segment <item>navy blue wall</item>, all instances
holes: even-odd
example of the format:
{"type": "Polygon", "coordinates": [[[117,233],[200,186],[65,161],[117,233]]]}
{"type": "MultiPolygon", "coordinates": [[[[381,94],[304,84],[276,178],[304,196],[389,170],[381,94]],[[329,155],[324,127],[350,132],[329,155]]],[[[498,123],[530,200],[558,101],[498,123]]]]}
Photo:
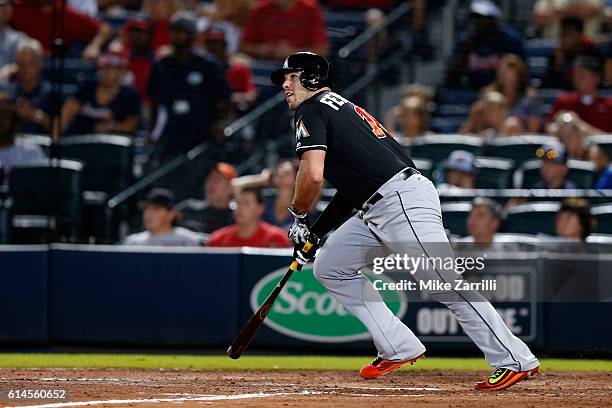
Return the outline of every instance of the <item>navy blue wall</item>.
{"type": "MultiPolygon", "coordinates": [[[[49,345],[158,346],[180,346],[219,347],[228,345],[251,314],[250,295],[255,284],[270,272],[288,267],[287,254],[219,253],[200,250],[190,251],[148,252],[107,247],[89,249],[85,246],[74,247],[62,245],[51,247],[0,247],[0,344],[20,345],[36,343],[49,345]]],[[[524,303],[510,302],[497,304],[501,309],[518,310],[531,306],[530,313],[522,317],[516,313],[516,327],[523,327],[531,345],[552,351],[589,352],[612,352],[612,325],[602,323],[601,317],[612,314],[612,301],[594,303],[574,302],[524,303]]],[[[368,340],[328,344],[290,337],[264,325],[253,343],[254,347],[308,350],[318,352],[345,350],[372,352],[372,343],[368,340]]],[[[434,303],[411,303],[403,319],[428,346],[440,349],[475,348],[463,334],[442,331],[433,333],[419,332],[417,313],[424,308],[434,314],[445,307],[434,303]]]]}
{"type": "Polygon", "coordinates": [[[44,248],[35,249],[35,247],[24,250],[8,247],[0,249],[0,342],[17,343],[40,343],[48,341],[47,311],[47,299],[48,256],[49,252],[44,248]]]}

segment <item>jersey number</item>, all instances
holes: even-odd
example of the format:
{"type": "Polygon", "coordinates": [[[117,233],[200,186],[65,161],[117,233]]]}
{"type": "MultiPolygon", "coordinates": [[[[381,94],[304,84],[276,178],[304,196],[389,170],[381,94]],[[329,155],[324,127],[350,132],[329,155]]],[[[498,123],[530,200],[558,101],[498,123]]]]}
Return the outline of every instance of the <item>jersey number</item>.
{"type": "Polygon", "coordinates": [[[377,119],[376,119],[365,110],[357,106],[353,106],[355,111],[363,120],[367,121],[371,128],[373,132],[378,138],[382,138],[386,137],[386,133],[385,133],[384,129],[377,119]]]}

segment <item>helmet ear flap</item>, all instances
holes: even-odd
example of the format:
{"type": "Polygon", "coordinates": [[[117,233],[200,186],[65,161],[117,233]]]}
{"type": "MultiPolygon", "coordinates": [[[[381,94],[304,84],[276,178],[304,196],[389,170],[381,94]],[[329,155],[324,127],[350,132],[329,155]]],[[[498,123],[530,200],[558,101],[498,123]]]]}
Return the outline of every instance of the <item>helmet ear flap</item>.
{"type": "Polygon", "coordinates": [[[320,88],[319,84],[320,82],[320,77],[317,73],[303,71],[300,75],[300,82],[303,87],[309,90],[314,91],[320,88]]]}

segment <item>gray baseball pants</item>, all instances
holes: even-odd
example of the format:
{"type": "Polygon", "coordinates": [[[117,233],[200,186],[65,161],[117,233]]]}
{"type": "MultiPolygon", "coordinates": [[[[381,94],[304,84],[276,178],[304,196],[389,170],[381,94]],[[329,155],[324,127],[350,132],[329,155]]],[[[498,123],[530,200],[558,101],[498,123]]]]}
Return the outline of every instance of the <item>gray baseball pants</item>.
{"type": "MultiPolygon", "coordinates": [[[[425,352],[425,347],[412,331],[393,314],[383,301],[369,279],[360,273],[360,269],[371,266],[375,257],[384,257],[391,254],[406,254],[410,256],[453,257],[453,252],[443,228],[440,204],[436,189],[426,177],[416,174],[405,180],[397,174],[377,190],[384,197],[347,221],[333,233],[321,249],[314,263],[314,274],[317,279],[342,305],[365,325],[372,337],[380,358],[401,361],[416,357],[425,352]]],[[[465,332],[484,354],[488,363],[496,368],[507,368],[516,371],[525,371],[539,366],[539,362],[526,345],[510,331],[492,305],[476,291],[466,291],[443,290],[430,293],[433,298],[447,306],[453,313],[465,332]]],[[[461,277],[455,271],[436,268],[421,268],[413,274],[415,280],[439,280],[451,282],[461,277]]]]}

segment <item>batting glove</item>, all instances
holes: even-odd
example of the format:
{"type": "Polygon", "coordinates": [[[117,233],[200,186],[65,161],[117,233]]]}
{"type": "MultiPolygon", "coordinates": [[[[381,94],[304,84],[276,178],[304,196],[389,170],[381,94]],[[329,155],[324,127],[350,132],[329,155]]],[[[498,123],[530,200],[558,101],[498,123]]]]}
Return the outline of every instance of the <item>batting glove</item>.
{"type": "Polygon", "coordinates": [[[288,237],[293,240],[296,245],[304,245],[308,238],[310,234],[310,223],[307,212],[301,213],[294,209],[291,206],[288,210],[290,214],[295,218],[289,230],[288,237]]]}
{"type": "Polygon", "coordinates": [[[319,238],[314,235],[315,234],[310,233],[310,236],[307,241],[310,244],[308,249],[304,248],[306,244],[296,243],[294,246],[293,257],[298,265],[297,270],[300,271],[304,265],[313,259],[319,247],[319,238]]]}

